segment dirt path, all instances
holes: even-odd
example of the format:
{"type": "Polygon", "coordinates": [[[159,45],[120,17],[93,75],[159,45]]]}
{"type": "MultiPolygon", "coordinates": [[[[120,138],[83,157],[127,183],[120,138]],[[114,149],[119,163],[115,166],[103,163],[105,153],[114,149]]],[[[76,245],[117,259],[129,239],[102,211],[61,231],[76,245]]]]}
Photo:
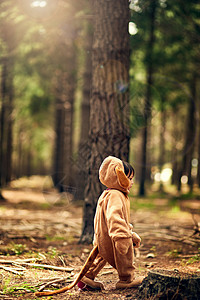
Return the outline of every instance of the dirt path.
{"type": "MultiPolygon", "coordinates": [[[[69,198],[50,203],[41,191],[17,189],[4,191],[4,196],[9,200],[0,206],[0,252],[1,256],[0,271],[1,287],[0,300],[3,292],[5,297],[2,299],[37,299],[34,295],[33,291],[38,289],[40,284],[56,278],[65,278],[64,286],[73,279],[73,277],[80,269],[87,257],[92,246],[78,245],[78,240],[81,233],[82,215],[82,206],[72,203],[69,198]],[[21,265],[21,270],[16,270],[22,275],[14,274],[9,270],[5,270],[5,266],[13,270],[16,265],[7,262],[15,262],[20,259],[29,259],[35,258],[34,263],[70,268],[70,270],[61,271],[34,267],[28,264],[21,265]]],[[[136,275],[147,275],[150,269],[161,268],[192,273],[200,272],[200,239],[199,234],[194,235],[194,222],[190,213],[180,211],[176,205],[169,207],[167,199],[159,199],[151,200],[153,207],[149,208],[143,204],[148,200],[140,199],[132,203],[131,220],[134,225],[135,231],[142,237],[142,246],[140,250],[140,256],[135,258],[136,275]]],[[[48,298],[49,299],[99,299],[136,299],[136,289],[116,290],[117,274],[114,269],[107,265],[98,276],[98,280],[104,282],[105,290],[101,292],[79,292],[77,287],[64,294],[48,298]]],[[[50,198],[60,197],[52,192],[50,198]]],[[[55,284],[56,289],[63,284],[55,284]]],[[[199,216],[194,216],[199,223],[199,216]]],[[[54,288],[50,285],[49,289],[54,288]]]]}

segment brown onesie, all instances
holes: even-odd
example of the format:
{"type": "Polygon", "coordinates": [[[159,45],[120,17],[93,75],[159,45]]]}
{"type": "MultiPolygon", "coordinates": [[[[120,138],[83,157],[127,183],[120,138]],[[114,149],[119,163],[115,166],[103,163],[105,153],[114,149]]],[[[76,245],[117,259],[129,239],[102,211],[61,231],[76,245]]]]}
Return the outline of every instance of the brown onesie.
{"type": "Polygon", "coordinates": [[[124,170],[123,164],[121,160],[115,157],[109,156],[103,162],[99,171],[99,176],[101,183],[105,185],[107,188],[102,194],[98,200],[94,223],[95,234],[94,237],[94,245],[98,245],[99,253],[93,264],[85,276],[93,280],[106,263],[107,262],[117,270],[119,278],[119,282],[126,283],[132,282],[134,278],[134,271],[135,269],[133,263],[134,257],[134,253],[131,229],[129,224],[130,212],[130,202],[128,196],[128,185],[126,175],[123,173],[121,178],[118,174],[117,169],[124,170]]]}

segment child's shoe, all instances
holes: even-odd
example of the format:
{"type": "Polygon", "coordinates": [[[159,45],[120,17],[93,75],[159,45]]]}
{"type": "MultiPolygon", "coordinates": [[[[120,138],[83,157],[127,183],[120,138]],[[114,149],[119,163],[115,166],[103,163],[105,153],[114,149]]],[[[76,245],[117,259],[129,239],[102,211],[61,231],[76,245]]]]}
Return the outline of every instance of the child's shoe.
{"type": "Polygon", "coordinates": [[[78,285],[79,289],[83,291],[91,291],[100,290],[104,289],[104,287],[102,283],[97,281],[95,281],[89,278],[85,277],[84,277],[80,280],[82,281],[79,281],[77,285],[78,285]]]}
{"type": "Polygon", "coordinates": [[[117,282],[116,287],[118,289],[131,288],[135,288],[141,285],[142,282],[145,277],[144,276],[140,276],[130,282],[129,283],[121,281],[117,282]]]}

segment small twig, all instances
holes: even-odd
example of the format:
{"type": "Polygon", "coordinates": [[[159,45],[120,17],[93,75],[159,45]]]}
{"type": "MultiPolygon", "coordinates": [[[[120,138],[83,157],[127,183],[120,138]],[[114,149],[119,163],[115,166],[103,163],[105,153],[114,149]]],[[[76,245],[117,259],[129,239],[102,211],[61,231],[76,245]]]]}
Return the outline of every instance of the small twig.
{"type": "Polygon", "coordinates": [[[52,278],[47,278],[42,280],[45,282],[41,282],[34,285],[34,287],[39,287],[50,281],[57,280],[61,278],[59,277],[56,277],[52,278]]]}
{"type": "MultiPolygon", "coordinates": [[[[44,254],[40,253],[37,253],[44,259],[46,259],[46,256],[44,254]]],[[[40,260],[40,259],[39,258],[39,260],[40,260]]]]}
{"type": "Polygon", "coordinates": [[[111,271],[105,271],[101,273],[101,277],[103,275],[106,275],[113,274],[113,270],[109,270],[111,271]]]}
{"type": "Polygon", "coordinates": [[[28,263],[22,262],[21,264],[32,267],[38,267],[46,269],[50,269],[60,271],[72,272],[74,270],[73,268],[61,267],[50,265],[40,264],[32,263],[28,263]]]}
{"type": "Polygon", "coordinates": [[[11,296],[6,295],[1,291],[0,292],[0,298],[12,299],[9,297],[11,296]]]}
{"type": "Polygon", "coordinates": [[[48,282],[42,285],[38,290],[39,291],[45,290],[43,289],[50,285],[53,284],[62,282],[67,280],[65,279],[69,279],[67,278],[58,278],[60,279],[56,279],[48,282]]]}
{"type": "Polygon", "coordinates": [[[15,274],[20,275],[20,276],[24,274],[19,272],[15,269],[12,269],[12,268],[0,265],[0,268],[4,269],[6,271],[11,272],[15,274]]]}
{"type": "Polygon", "coordinates": [[[26,268],[17,263],[14,263],[13,261],[12,265],[18,267],[14,269],[19,270],[23,271],[27,269],[26,268]]]}
{"type": "Polygon", "coordinates": [[[39,286],[45,283],[53,280],[57,280],[61,278],[59,277],[54,277],[50,278],[43,278],[43,281],[45,281],[36,285],[39,286]]]}
{"type": "Polygon", "coordinates": [[[20,263],[24,262],[28,262],[37,260],[41,260],[40,259],[34,258],[30,258],[28,259],[24,259],[10,260],[4,260],[0,259],[0,263],[7,264],[20,263]]]}
{"type": "Polygon", "coordinates": [[[66,265],[62,256],[59,256],[59,258],[63,264],[64,267],[66,267],[66,265]]]}

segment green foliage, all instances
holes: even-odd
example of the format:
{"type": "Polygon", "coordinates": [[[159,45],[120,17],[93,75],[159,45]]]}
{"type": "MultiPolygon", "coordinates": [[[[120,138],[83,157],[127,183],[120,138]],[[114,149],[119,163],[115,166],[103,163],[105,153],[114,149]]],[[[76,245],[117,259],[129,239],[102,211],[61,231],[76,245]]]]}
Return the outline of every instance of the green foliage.
{"type": "Polygon", "coordinates": [[[25,244],[17,244],[13,243],[11,246],[11,252],[12,250],[15,254],[16,255],[21,255],[25,250],[26,252],[27,248],[25,244]]]}
{"type": "Polygon", "coordinates": [[[23,284],[17,284],[11,285],[11,278],[8,277],[5,281],[3,285],[3,293],[5,294],[7,294],[14,295],[12,294],[17,293],[21,291],[22,292],[29,292],[33,293],[37,291],[36,287],[32,286],[29,283],[25,282],[21,283],[23,284]]]}
{"type": "Polygon", "coordinates": [[[3,293],[7,293],[6,292],[9,287],[10,283],[12,279],[12,276],[7,276],[4,280],[2,284],[1,283],[1,288],[3,292],[3,293]]]}
{"type": "Polygon", "coordinates": [[[156,246],[152,246],[150,249],[150,251],[154,253],[155,257],[156,256],[156,252],[157,252],[156,246]]]}
{"type": "MultiPolygon", "coordinates": [[[[46,240],[51,241],[63,241],[67,238],[66,237],[62,236],[52,236],[46,235],[45,238],[46,236],[46,240]]],[[[50,251],[56,253],[56,248],[55,248],[50,251]]]]}
{"type": "Polygon", "coordinates": [[[49,250],[48,254],[50,257],[51,258],[55,258],[58,254],[57,248],[56,247],[53,247],[49,250]]]}
{"type": "Polygon", "coordinates": [[[133,198],[135,199],[131,200],[130,205],[132,210],[145,209],[151,210],[155,209],[156,206],[155,205],[151,200],[145,199],[133,198]]]}
{"type": "Polygon", "coordinates": [[[167,252],[167,256],[169,256],[175,258],[179,257],[179,256],[182,252],[182,251],[177,249],[173,249],[173,250],[167,252]]]}
{"type": "Polygon", "coordinates": [[[192,264],[198,262],[200,262],[200,254],[197,254],[193,256],[186,261],[186,264],[192,264]]]}

